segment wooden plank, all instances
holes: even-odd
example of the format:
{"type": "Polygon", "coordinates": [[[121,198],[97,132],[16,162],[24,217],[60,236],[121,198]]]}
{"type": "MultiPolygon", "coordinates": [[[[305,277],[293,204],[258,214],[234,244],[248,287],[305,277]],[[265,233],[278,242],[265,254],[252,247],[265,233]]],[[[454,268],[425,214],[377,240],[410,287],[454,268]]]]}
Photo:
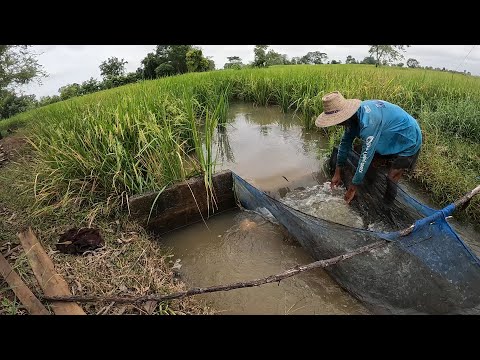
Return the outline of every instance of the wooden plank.
{"type": "Polygon", "coordinates": [[[7,283],[11,289],[15,294],[31,315],[50,315],[50,313],[37,298],[25,284],[20,277],[14,270],[10,265],[3,255],[0,254],[0,273],[5,279],[7,283]]]}
{"type": "MultiPolygon", "coordinates": [[[[72,295],[65,280],[55,271],[53,263],[46,253],[42,246],[36,237],[31,228],[18,234],[21,242],[36,278],[46,296],[70,296],[72,295]]],[[[81,307],[76,303],[60,302],[56,302],[52,303],[53,312],[57,315],[85,315],[85,313],[81,307]]]]}

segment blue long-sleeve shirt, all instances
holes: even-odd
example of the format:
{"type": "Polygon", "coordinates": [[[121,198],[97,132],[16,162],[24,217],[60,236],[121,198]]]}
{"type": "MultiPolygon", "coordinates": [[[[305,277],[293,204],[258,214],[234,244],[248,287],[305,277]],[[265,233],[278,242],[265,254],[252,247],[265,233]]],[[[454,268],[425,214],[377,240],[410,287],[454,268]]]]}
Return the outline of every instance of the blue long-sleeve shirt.
{"type": "Polygon", "coordinates": [[[416,120],[404,110],[398,106],[382,100],[366,100],[361,103],[356,113],[360,122],[346,129],[339,146],[337,161],[337,166],[341,167],[345,164],[348,152],[351,150],[353,141],[356,137],[362,138],[362,149],[359,161],[352,183],[356,185],[361,184],[375,153],[382,155],[387,155],[396,154],[400,156],[410,156],[416,153],[420,149],[422,141],[422,136],[420,128],[416,120]]]}

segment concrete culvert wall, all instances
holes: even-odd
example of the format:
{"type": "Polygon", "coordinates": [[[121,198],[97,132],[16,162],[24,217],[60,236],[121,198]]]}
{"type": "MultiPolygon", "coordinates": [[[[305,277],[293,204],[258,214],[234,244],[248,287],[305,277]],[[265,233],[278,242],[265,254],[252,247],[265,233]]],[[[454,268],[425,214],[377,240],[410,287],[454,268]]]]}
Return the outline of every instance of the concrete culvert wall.
{"type": "Polygon", "coordinates": [[[230,170],[226,170],[213,175],[213,184],[216,206],[210,201],[209,207],[207,203],[207,194],[203,176],[193,178],[165,189],[161,195],[156,199],[158,192],[151,192],[133,197],[129,199],[129,205],[131,216],[138,221],[148,230],[160,234],[200,221],[204,218],[228,210],[233,209],[237,207],[234,195],[232,174],[230,170]],[[148,220],[151,209],[154,202],[155,204],[151,213],[150,219],[148,220]]]}

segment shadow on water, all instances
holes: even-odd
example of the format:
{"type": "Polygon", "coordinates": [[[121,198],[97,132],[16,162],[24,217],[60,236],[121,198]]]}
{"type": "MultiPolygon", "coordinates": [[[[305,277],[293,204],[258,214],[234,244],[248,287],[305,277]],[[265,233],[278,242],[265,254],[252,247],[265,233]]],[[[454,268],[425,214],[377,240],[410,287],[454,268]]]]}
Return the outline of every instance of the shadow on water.
{"type": "Polygon", "coordinates": [[[216,133],[217,155],[217,160],[221,161],[222,163],[226,162],[230,163],[234,163],[235,161],[234,153],[230,144],[229,139],[228,131],[226,126],[219,126],[216,133]]]}

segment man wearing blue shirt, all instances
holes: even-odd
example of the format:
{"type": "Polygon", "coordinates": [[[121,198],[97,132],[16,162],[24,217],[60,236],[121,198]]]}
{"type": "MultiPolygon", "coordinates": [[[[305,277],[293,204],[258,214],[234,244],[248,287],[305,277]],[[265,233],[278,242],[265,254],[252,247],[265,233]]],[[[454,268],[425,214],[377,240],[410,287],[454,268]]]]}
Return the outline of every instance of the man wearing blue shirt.
{"type": "Polygon", "coordinates": [[[341,182],[340,172],[346,161],[348,152],[352,149],[353,140],[357,137],[362,140],[362,149],[355,174],[345,196],[345,200],[348,204],[354,198],[358,184],[362,184],[365,175],[375,155],[379,155],[390,160],[391,164],[388,175],[389,179],[396,183],[401,177],[405,170],[410,170],[414,168],[422,143],[422,135],[417,121],[409,114],[397,105],[381,100],[371,100],[345,99],[340,92],[336,91],[326,95],[322,98],[324,111],[316,120],[315,124],[319,127],[326,127],[336,125],[345,126],[345,131],[339,146],[335,173],[331,182],[331,187],[338,186],[341,182]]]}

